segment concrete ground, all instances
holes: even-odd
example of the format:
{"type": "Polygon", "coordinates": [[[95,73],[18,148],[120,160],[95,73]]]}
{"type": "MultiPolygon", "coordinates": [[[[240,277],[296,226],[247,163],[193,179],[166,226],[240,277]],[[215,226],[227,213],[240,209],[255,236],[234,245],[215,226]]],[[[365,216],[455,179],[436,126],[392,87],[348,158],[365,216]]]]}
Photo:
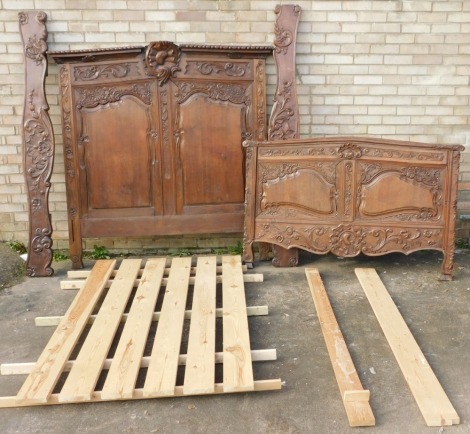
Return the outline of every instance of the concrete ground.
{"type": "MultiPolygon", "coordinates": [[[[0,433],[248,433],[406,433],[470,433],[470,250],[456,252],[456,269],[454,282],[437,282],[442,255],[436,252],[418,252],[408,256],[396,254],[375,258],[361,257],[343,260],[330,255],[323,257],[302,253],[300,267],[288,269],[275,269],[268,263],[256,263],[255,272],[264,274],[264,282],[246,284],[247,305],[269,305],[270,316],[249,318],[252,349],[277,348],[277,361],[255,363],[255,379],[281,378],[285,382],[282,391],[147,400],[0,409],[0,433]],[[380,275],[460,417],[460,424],[449,427],[427,427],[354,272],[354,267],[374,267],[380,275]],[[368,428],[350,428],[344,410],[304,272],[304,266],[318,267],[364,388],[371,390],[371,403],[377,426],[368,428]]],[[[50,337],[52,328],[34,326],[34,317],[64,314],[76,292],[59,289],[59,282],[65,278],[70,262],[53,263],[57,275],[51,278],[26,279],[23,283],[0,291],[0,363],[35,361],[50,337]]],[[[0,396],[16,395],[25,376],[2,376],[0,380],[0,396]]]]}

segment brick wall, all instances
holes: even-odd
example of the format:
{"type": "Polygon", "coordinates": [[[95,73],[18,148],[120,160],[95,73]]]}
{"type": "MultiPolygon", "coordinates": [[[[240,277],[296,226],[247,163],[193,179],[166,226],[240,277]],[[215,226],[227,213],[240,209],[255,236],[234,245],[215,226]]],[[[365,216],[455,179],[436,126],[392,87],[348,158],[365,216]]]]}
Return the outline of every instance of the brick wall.
{"type": "MultiPolygon", "coordinates": [[[[298,1],[303,8],[297,46],[297,76],[302,136],[339,135],[374,136],[437,143],[467,145],[462,157],[459,190],[458,214],[470,214],[470,1],[434,0],[330,1],[298,1]]],[[[18,25],[19,10],[40,9],[48,14],[49,50],[60,50],[144,44],[156,40],[169,40],[177,43],[272,44],[276,1],[198,0],[157,1],[141,0],[0,0],[0,96],[0,240],[27,240],[26,199],[22,165],[20,129],[23,99],[23,57],[18,25]]],[[[60,114],[58,99],[57,66],[51,63],[46,89],[56,136],[56,151],[50,202],[56,248],[67,248],[68,242],[60,114]]],[[[201,247],[233,243],[235,239],[178,237],[171,239],[135,240],[99,240],[109,247],[128,249],[154,245],[189,247],[201,247]]],[[[268,69],[268,97],[271,102],[276,81],[274,65],[271,58],[268,69]]],[[[470,224],[458,221],[458,236],[467,237],[470,224]]],[[[97,240],[89,240],[86,247],[92,246],[97,240]]]]}

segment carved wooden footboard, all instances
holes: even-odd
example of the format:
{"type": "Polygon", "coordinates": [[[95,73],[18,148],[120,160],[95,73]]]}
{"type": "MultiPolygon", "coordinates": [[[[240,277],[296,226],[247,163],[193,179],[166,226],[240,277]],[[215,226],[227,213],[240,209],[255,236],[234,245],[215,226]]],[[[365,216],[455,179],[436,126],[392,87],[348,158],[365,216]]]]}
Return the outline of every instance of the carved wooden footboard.
{"type": "Polygon", "coordinates": [[[247,149],[247,175],[245,207],[244,260],[249,263],[253,261],[253,241],[268,242],[288,249],[296,247],[318,254],[332,253],[339,256],[351,257],[361,254],[375,256],[396,252],[407,254],[418,250],[429,249],[441,251],[445,254],[441,270],[443,280],[451,280],[453,273],[456,205],[459,159],[463,146],[449,146],[379,139],[341,137],[273,142],[246,141],[244,145],[247,149]]]}

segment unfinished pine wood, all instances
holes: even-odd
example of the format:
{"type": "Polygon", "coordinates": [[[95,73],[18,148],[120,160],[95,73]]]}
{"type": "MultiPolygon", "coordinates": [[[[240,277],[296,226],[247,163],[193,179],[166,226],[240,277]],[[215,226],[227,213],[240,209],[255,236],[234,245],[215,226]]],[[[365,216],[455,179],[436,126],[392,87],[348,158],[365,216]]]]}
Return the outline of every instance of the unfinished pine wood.
{"type": "Polygon", "coordinates": [[[360,282],[399,365],[428,426],[438,426],[458,424],[460,419],[439,382],[387,290],[374,268],[356,268],[355,272],[360,282]]]}
{"type": "Polygon", "coordinates": [[[59,400],[63,402],[73,402],[90,400],[115,334],[126,305],[132,290],[132,283],[135,279],[141,264],[141,259],[124,259],[100,308],[99,313],[89,332],[83,345],[59,395],[59,400]]]}
{"type": "MultiPolygon", "coordinates": [[[[60,283],[61,289],[81,289],[84,284],[84,280],[70,280],[68,281],[61,281],[60,283]]],[[[243,274],[243,282],[249,283],[262,282],[263,280],[263,274],[243,274]]],[[[193,286],[195,282],[195,277],[190,277],[188,283],[193,286]]],[[[222,283],[222,276],[216,276],[216,283],[222,283]]],[[[162,286],[166,286],[169,278],[163,278],[162,282],[162,286]]],[[[140,279],[135,279],[133,286],[136,287],[140,284],[140,279]]],[[[106,288],[109,288],[111,285],[113,280],[111,278],[106,284],[106,288]]]]}
{"type": "Polygon", "coordinates": [[[187,296],[191,264],[191,258],[174,258],[172,264],[169,276],[162,308],[153,346],[149,365],[143,391],[145,397],[168,396],[174,395],[178,363],[178,359],[181,341],[186,300],[187,296]]]}
{"type": "Polygon", "coordinates": [[[364,390],[358,375],[331,305],[329,299],[318,270],[314,268],[306,268],[305,271],[313,300],[315,305],[320,324],[334,372],[339,388],[350,426],[352,427],[363,426],[371,426],[375,425],[375,418],[369,403],[369,390],[364,390]]]}
{"type": "MultiPolygon", "coordinates": [[[[276,360],[276,349],[250,351],[247,315],[267,315],[267,306],[246,307],[241,257],[223,257],[222,276],[217,276],[216,256],[198,258],[195,270],[192,310],[185,310],[190,284],[191,258],[173,258],[165,292],[161,294],[166,258],[148,259],[142,272],[140,259],[124,259],[115,274],[116,261],[98,261],[64,317],[38,318],[37,322],[47,326],[58,322],[66,331],[74,328],[72,341],[60,351],[63,363],[59,357],[49,359],[51,365],[57,364],[48,376],[48,366],[38,372],[43,376],[40,383],[49,385],[43,399],[29,400],[16,397],[0,397],[0,407],[88,402],[172,396],[210,394],[278,389],[281,385],[280,380],[253,381],[252,361],[276,360]],[[222,326],[235,328],[224,332],[224,351],[215,353],[215,318],[223,317],[222,326]],[[187,318],[191,320],[188,339],[188,354],[179,354],[184,322],[187,318]],[[228,379],[228,387],[215,383],[215,364],[223,364],[224,373],[228,379]],[[216,310],[216,283],[219,277],[222,282],[223,307],[216,310]],[[180,365],[186,365],[187,373],[183,385],[176,386],[176,373],[180,365]],[[153,340],[152,355],[143,357],[144,349],[153,340]],[[148,336],[152,321],[158,321],[155,336],[148,336]],[[159,291],[163,299],[161,312],[155,312],[159,291]],[[137,375],[143,375],[144,388],[136,388],[137,375]],[[105,380],[101,392],[95,389],[100,375],[105,380]],[[77,356],[73,361],[69,358],[74,346],[77,356]],[[91,324],[86,336],[82,333],[86,324],[91,324]],[[135,279],[141,273],[138,287],[134,290],[135,279]],[[112,282],[109,291],[105,289],[107,280],[112,282]],[[109,350],[112,346],[116,348],[112,356],[109,350]],[[65,381],[57,382],[64,375],[65,381]],[[123,330],[117,333],[120,324],[123,330]],[[71,310],[78,303],[79,308],[71,310]],[[129,306],[128,314],[123,312],[129,306]]],[[[0,374],[5,375],[29,374],[25,387],[38,367],[33,363],[0,364],[0,374]]]]}
{"type": "MultiPolygon", "coordinates": [[[[280,379],[270,379],[268,380],[258,380],[254,382],[254,392],[281,390],[282,386],[282,383],[280,379]]],[[[0,397],[0,408],[22,407],[29,406],[40,405],[40,403],[36,403],[16,402],[14,396],[9,396],[5,397],[0,397]]],[[[144,390],[142,389],[136,389],[131,400],[138,400],[145,399],[144,390]]],[[[103,399],[100,391],[95,391],[92,396],[90,402],[104,402],[107,401],[103,399]]],[[[58,400],[58,394],[52,394],[48,402],[48,405],[52,405],[65,404],[58,400]]],[[[215,384],[214,394],[222,394],[226,393],[221,383],[215,384]]],[[[178,397],[183,396],[183,386],[175,386],[174,396],[178,397]]],[[[154,398],[163,398],[163,396],[157,397],[154,398]]]]}
{"type": "Polygon", "coordinates": [[[228,392],[241,391],[249,391],[254,389],[254,385],[247,315],[246,314],[246,306],[243,276],[241,269],[241,256],[235,256],[229,257],[227,256],[222,259],[222,289],[223,311],[223,340],[224,362],[223,379],[224,391],[228,392]]]}
{"type": "MultiPolygon", "coordinates": [[[[43,327],[52,326],[58,325],[63,317],[61,316],[52,316],[48,317],[35,317],[35,325],[43,327]]],[[[269,310],[268,306],[247,306],[247,316],[264,316],[269,314],[269,310]]],[[[216,308],[216,318],[222,318],[223,310],[222,308],[216,308]]],[[[159,321],[160,316],[160,312],[154,312],[152,317],[152,321],[159,321]]],[[[191,319],[192,311],[187,309],[185,312],[185,320],[191,319]]],[[[92,324],[97,316],[95,315],[91,315],[88,320],[88,324],[92,324]]],[[[125,313],[122,316],[121,321],[124,322],[127,320],[129,314],[125,313]]]]}
{"type": "MultiPolygon", "coordinates": [[[[0,365],[0,375],[26,375],[31,373],[35,365],[35,362],[24,362],[20,363],[5,363],[0,365]]],[[[257,350],[251,350],[252,362],[272,361],[277,360],[277,353],[276,349],[259,349],[257,350]]],[[[216,352],[214,360],[217,365],[223,363],[223,352],[216,352]]],[[[140,367],[143,368],[147,368],[149,364],[150,358],[149,356],[142,357],[140,367]]],[[[187,355],[185,354],[179,354],[178,365],[186,365],[187,355]]],[[[65,365],[63,371],[66,372],[70,370],[75,362],[74,360],[69,360],[65,365]]],[[[113,361],[113,359],[106,359],[103,365],[103,369],[106,370],[110,368],[113,361]]]]}
{"type": "MultiPolygon", "coordinates": [[[[77,279],[86,278],[90,274],[91,270],[82,270],[79,269],[75,270],[69,270],[67,273],[67,278],[72,280],[77,279]]],[[[170,269],[171,260],[165,259],[165,264],[164,276],[168,277],[170,269]]],[[[190,273],[192,276],[195,275],[197,267],[192,265],[190,273]]],[[[221,274],[223,268],[219,265],[215,268],[217,268],[217,274],[221,274]]],[[[248,269],[247,265],[242,265],[242,269],[245,273],[248,269]]],[[[141,277],[142,273],[143,273],[144,269],[140,269],[137,277],[141,277]]],[[[114,270],[110,277],[114,277],[117,273],[114,270]]],[[[216,257],[217,262],[221,261],[221,257],[216,257]]]]}
{"type": "Polygon", "coordinates": [[[52,392],[70,355],[86,324],[89,316],[93,310],[115,265],[116,260],[98,260],[95,265],[90,275],[86,280],[84,285],[75,298],[40,356],[33,370],[24,383],[17,395],[16,400],[23,403],[46,403],[52,392]]]}
{"type": "Polygon", "coordinates": [[[216,281],[215,277],[217,272],[215,257],[199,257],[197,264],[197,269],[195,281],[192,311],[188,344],[187,361],[185,373],[183,393],[186,395],[213,393],[215,381],[215,330],[216,308],[216,281]]]}
{"type": "Polygon", "coordinates": [[[165,258],[149,259],[146,264],[132,304],[121,336],[102,390],[102,399],[123,399],[132,397],[147,339],[149,328],[151,324],[155,306],[160,289],[165,266],[165,258]]]}

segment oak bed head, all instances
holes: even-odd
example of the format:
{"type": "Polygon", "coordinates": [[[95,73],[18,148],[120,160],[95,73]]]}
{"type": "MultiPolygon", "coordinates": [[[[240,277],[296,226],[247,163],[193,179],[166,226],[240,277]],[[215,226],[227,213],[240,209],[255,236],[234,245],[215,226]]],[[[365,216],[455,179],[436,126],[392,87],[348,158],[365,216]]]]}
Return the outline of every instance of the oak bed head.
{"type": "MultiPolygon", "coordinates": [[[[244,261],[253,263],[253,245],[255,241],[275,245],[273,265],[280,265],[281,259],[276,259],[276,251],[283,255],[298,248],[318,254],[332,253],[344,257],[352,257],[361,254],[376,256],[394,252],[407,254],[424,249],[442,251],[444,255],[441,270],[441,280],[450,280],[453,274],[458,172],[460,153],[465,147],[458,145],[449,146],[373,138],[334,137],[330,138],[297,139],[278,141],[245,141],[247,178],[245,204],[244,247],[244,261]]],[[[287,265],[296,265],[297,260],[294,253],[288,261],[287,265]]]]}

